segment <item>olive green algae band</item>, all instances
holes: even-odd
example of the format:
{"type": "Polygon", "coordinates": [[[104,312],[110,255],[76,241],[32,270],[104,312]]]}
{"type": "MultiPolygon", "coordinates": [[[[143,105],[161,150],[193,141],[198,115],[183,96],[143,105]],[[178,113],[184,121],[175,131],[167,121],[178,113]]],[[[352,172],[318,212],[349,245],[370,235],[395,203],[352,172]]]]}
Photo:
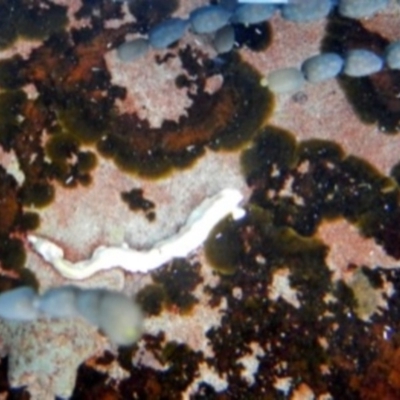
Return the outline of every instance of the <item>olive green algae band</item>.
{"type": "Polygon", "coordinates": [[[219,221],[230,214],[236,219],[243,217],[246,212],[239,205],[243,198],[242,194],[236,189],[224,189],[214,196],[207,198],[191,213],[184,226],[174,235],[168,239],[157,243],[151,250],[138,251],[125,245],[121,247],[113,246],[109,247],[101,246],[94,251],[91,258],[74,263],[64,259],[64,250],[51,241],[41,237],[30,235],[28,239],[34,250],[39,254],[65,277],[71,279],[78,280],[87,278],[100,271],[118,267],[133,273],[145,273],[159,267],[175,257],[185,257],[201,245],[214,227],[219,221]]]}

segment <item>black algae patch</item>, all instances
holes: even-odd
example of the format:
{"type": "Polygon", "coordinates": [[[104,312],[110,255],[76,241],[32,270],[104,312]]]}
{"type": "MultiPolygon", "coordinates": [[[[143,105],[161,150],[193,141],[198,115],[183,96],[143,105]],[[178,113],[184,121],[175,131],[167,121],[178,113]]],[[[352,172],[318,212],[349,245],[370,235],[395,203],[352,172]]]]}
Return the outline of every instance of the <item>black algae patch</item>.
{"type": "Polygon", "coordinates": [[[23,243],[19,239],[7,238],[3,238],[0,242],[0,256],[1,264],[4,269],[13,269],[17,270],[23,267],[25,263],[26,257],[25,251],[23,243]]]}
{"type": "Polygon", "coordinates": [[[141,289],[136,296],[136,300],[140,305],[142,309],[146,314],[150,316],[154,315],[158,315],[162,312],[164,305],[166,301],[166,293],[164,288],[162,284],[150,284],[141,289]]]}
{"type": "Polygon", "coordinates": [[[21,196],[23,204],[29,207],[33,207],[40,208],[44,207],[48,205],[53,201],[54,197],[54,190],[53,186],[47,183],[34,183],[32,184],[28,183],[23,186],[21,192],[21,196]]]}
{"type": "Polygon", "coordinates": [[[149,221],[153,221],[156,216],[154,209],[155,209],[155,203],[149,200],[144,197],[144,193],[142,189],[133,189],[128,192],[121,192],[121,199],[128,205],[129,209],[133,211],[137,211],[141,210],[145,213],[146,217],[149,221]]]}
{"type": "Polygon", "coordinates": [[[21,116],[23,107],[26,102],[26,96],[24,92],[19,90],[7,91],[0,93],[0,144],[5,151],[9,151],[15,143],[17,135],[22,129],[22,123],[18,117],[21,116]]]}
{"type": "Polygon", "coordinates": [[[18,226],[20,230],[25,231],[30,231],[34,230],[38,228],[40,224],[40,218],[38,214],[34,212],[24,212],[20,218],[19,220],[19,224],[18,226]]]}
{"type": "Polygon", "coordinates": [[[350,155],[346,156],[340,146],[332,142],[320,140],[309,140],[297,144],[292,133],[273,127],[268,127],[255,138],[254,145],[243,153],[242,158],[243,170],[249,185],[253,187],[252,202],[270,212],[275,226],[288,226],[305,236],[312,235],[323,218],[334,218],[343,217],[356,224],[366,236],[372,236],[380,243],[390,242],[381,238],[383,231],[382,227],[397,215],[398,207],[397,203],[398,189],[394,180],[379,173],[374,167],[364,160],[350,155]]]}
{"type": "MultiPolygon", "coordinates": [[[[0,264],[3,269],[8,270],[13,270],[18,273],[21,284],[31,284],[37,288],[37,283],[32,273],[24,268],[26,257],[25,247],[22,241],[18,236],[22,232],[33,229],[38,225],[38,215],[35,213],[24,213],[22,209],[21,198],[21,189],[13,176],[7,173],[1,165],[0,167],[0,264]]],[[[19,286],[17,280],[15,286],[19,286]]]]}
{"type": "Polygon", "coordinates": [[[327,383],[319,367],[328,361],[328,356],[318,342],[318,338],[332,333],[333,329],[328,320],[324,321],[322,315],[328,308],[323,299],[325,295],[333,291],[330,280],[330,273],[324,263],[327,248],[319,241],[301,236],[289,228],[276,228],[271,225],[268,212],[250,208],[237,233],[241,235],[244,248],[241,262],[234,275],[222,275],[220,284],[214,288],[209,288],[209,293],[215,298],[212,303],[218,303],[220,298],[225,298],[228,303],[227,310],[222,319],[221,326],[208,331],[207,336],[211,343],[215,356],[206,361],[221,374],[227,374],[228,388],[224,393],[236,398],[274,398],[275,391],[273,384],[278,376],[297,376],[306,381],[316,383],[315,387],[322,391],[326,389],[327,383]],[[274,276],[287,276],[299,302],[298,308],[281,299],[271,300],[274,276]],[[252,347],[256,342],[260,349],[268,349],[267,355],[262,351],[257,357],[260,363],[259,369],[254,376],[255,381],[251,386],[243,377],[239,359],[253,352],[252,347]],[[279,371],[273,368],[285,359],[285,366],[279,371]]]}
{"type": "Polygon", "coordinates": [[[143,336],[143,343],[147,351],[151,351],[157,360],[165,369],[153,369],[143,365],[136,366],[131,364],[132,356],[130,355],[128,361],[125,365],[130,375],[127,379],[122,380],[119,386],[119,391],[121,398],[160,399],[172,400],[182,398],[182,394],[189,386],[198,375],[199,364],[204,360],[202,354],[194,351],[184,344],[172,341],[166,342],[162,334],[156,337],[148,335],[143,336]]]}
{"type": "MultiPolygon", "coordinates": [[[[77,379],[76,386],[70,400],[96,399],[101,400],[115,400],[120,398],[116,386],[115,382],[111,381],[106,373],[102,373],[87,365],[82,364],[77,371],[77,379]]],[[[100,367],[104,367],[102,360],[96,360],[100,367]]],[[[107,362],[106,365],[111,362],[107,362]]]]}
{"type": "Polygon", "coordinates": [[[250,204],[247,214],[237,232],[242,238],[244,249],[241,263],[233,275],[221,275],[220,285],[207,289],[213,298],[211,303],[218,304],[223,298],[229,304],[223,316],[221,326],[210,329],[207,333],[215,355],[206,362],[227,378],[228,388],[217,395],[212,388],[206,385],[200,387],[195,398],[237,398],[272,399],[281,398],[275,386],[276,380],[282,377],[295,376],[290,394],[304,382],[310,387],[316,397],[328,392],[334,398],[368,399],[391,398],[387,393],[399,393],[400,381],[395,378],[399,369],[397,363],[392,361],[400,354],[397,334],[399,305],[398,292],[400,281],[399,272],[380,269],[366,273],[374,288],[383,289],[387,282],[392,283],[396,293],[389,300],[390,307],[373,316],[371,323],[358,320],[354,312],[357,305],[351,290],[341,282],[332,283],[331,274],[325,263],[328,247],[318,240],[300,235],[289,227],[277,227],[271,224],[271,213],[250,204]],[[244,378],[240,360],[250,355],[259,361],[258,368],[252,384],[244,378]],[[283,292],[279,292],[284,276],[295,295],[287,298],[283,292]],[[371,382],[380,382],[379,389],[371,382]],[[393,372],[393,383],[389,384],[390,377],[393,372]],[[326,367],[329,373],[323,373],[326,367]]]}
{"type": "Polygon", "coordinates": [[[197,372],[198,368],[198,364],[202,357],[199,353],[192,351],[187,345],[175,342],[167,342],[162,351],[161,356],[161,360],[164,364],[171,365],[165,373],[165,389],[168,394],[177,389],[181,392],[191,383],[197,372]]]}
{"type": "Polygon", "coordinates": [[[226,56],[227,64],[226,69],[222,69],[224,80],[223,89],[230,91],[232,97],[230,101],[236,105],[236,111],[229,123],[219,131],[217,131],[218,134],[209,146],[213,149],[235,149],[240,148],[252,138],[264,126],[265,122],[272,113],[274,104],[272,94],[261,85],[261,75],[248,64],[244,62],[237,55],[233,54],[226,56]]]}
{"type": "MultiPolygon", "coordinates": [[[[272,95],[260,85],[260,74],[234,54],[222,57],[218,62],[214,63],[201,53],[188,47],[179,51],[186,81],[179,83],[196,89],[188,92],[194,104],[178,122],[165,121],[160,129],[152,129],[146,121],[141,121],[136,114],[119,114],[115,106],[116,100],[125,98],[126,90],[113,85],[103,56],[110,48],[123,40],[127,33],[137,31],[138,27],[127,23],[116,29],[106,29],[97,19],[119,18],[120,5],[86,1],[80,11],[84,12],[91,4],[94,8],[93,14],[85,16],[94,20],[91,28],[54,33],[32,52],[28,60],[23,60],[17,56],[0,62],[0,87],[6,90],[0,94],[0,144],[5,151],[14,150],[26,179],[20,192],[23,205],[41,207],[47,205],[54,199],[54,181],[66,187],[86,186],[91,183],[93,170],[97,164],[96,153],[89,148],[96,148],[103,157],[111,158],[120,169],[149,177],[162,177],[179,169],[189,168],[209,148],[216,150],[237,150],[250,140],[264,124],[273,109],[272,95]],[[206,89],[207,79],[219,73],[225,78],[222,87],[211,95],[206,89]],[[38,92],[35,100],[29,99],[20,88],[26,84],[38,92]]],[[[143,8],[150,7],[146,12],[153,13],[157,2],[152,6],[137,1],[138,16],[143,8]]],[[[176,6],[169,2],[165,14],[173,13],[176,6]]],[[[44,13],[32,5],[30,13],[44,13]]],[[[150,220],[155,218],[154,211],[148,211],[147,216],[150,220]]]]}
{"type": "Polygon", "coordinates": [[[14,90],[19,88],[25,83],[25,79],[22,73],[25,66],[25,62],[20,55],[16,55],[9,59],[5,59],[0,61],[0,87],[4,89],[14,90]]]}
{"type": "Polygon", "coordinates": [[[28,390],[24,388],[14,389],[11,388],[9,383],[8,376],[8,364],[9,360],[8,357],[0,359],[0,391],[6,394],[7,398],[15,400],[27,400],[31,399],[31,395],[29,394],[28,390]]]}
{"type": "Polygon", "coordinates": [[[14,177],[6,172],[6,170],[0,165],[0,205],[1,203],[0,212],[0,234],[6,234],[10,232],[14,228],[18,218],[21,216],[21,206],[19,202],[18,191],[18,185],[14,177]]]}
{"type": "Polygon", "coordinates": [[[142,33],[147,32],[151,27],[164,20],[171,16],[174,11],[178,8],[179,2],[178,0],[172,0],[168,1],[160,0],[134,0],[129,2],[129,9],[132,14],[138,22],[140,28],[139,29],[142,33]]]}
{"type": "MultiPolygon", "coordinates": [[[[400,100],[398,96],[400,88],[400,71],[384,69],[380,72],[364,78],[355,78],[341,75],[337,78],[347,98],[360,120],[367,124],[377,124],[381,132],[392,134],[400,131],[400,100]]],[[[344,57],[346,52],[353,49],[369,49],[382,57],[386,46],[391,42],[375,32],[367,30],[359,21],[342,17],[335,13],[329,17],[325,37],[321,46],[321,52],[336,52],[344,57]]]]}
{"type": "Polygon", "coordinates": [[[21,200],[25,205],[42,207],[52,201],[54,194],[53,184],[55,180],[67,187],[74,187],[78,185],[89,185],[91,181],[91,174],[97,163],[95,153],[87,148],[93,145],[108,131],[110,115],[116,98],[124,97],[124,91],[116,89],[110,82],[110,76],[105,65],[104,56],[110,42],[117,42],[130,28],[124,27],[109,31],[97,27],[73,31],[71,35],[63,32],[53,35],[40,46],[33,50],[28,60],[22,61],[18,56],[0,62],[0,86],[8,90],[2,92],[0,98],[0,144],[5,151],[14,150],[25,179],[21,193],[21,200]],[[26,83],[37,92],[36,100],[30,100],[22,90],[16,90],[26,83]],[[49,137],[43,138],[44,131],[49,137]]]}
{"type": "Polygon", "coordinates": [[[266,127],[255,139],[253,145],[242,156],[244,174],[253,192],[244,218],[236,222],[223,221],[209,237],[213,251],[205,253],[214,265],[213,252],[232,269],[230,274],[220,273],[220,285],[206,289],[211,296],[210,306],[217,305],[224,299],[228,304],[220,325],[206,332],[215,356],[205,361],[227,379],[229,388],[218,394],[208,385],[200,386],[195,398],[281,398],[275,386],[276,380],[282,377],[295,376],[289,396],[303,381],[310,387],[316,397],[328,393],[334,398],[369,399],[396,398],[400,392],[399,368],[394,359],[400,355],[399,323],[398,319],[399,305],[400,273],[396,270],[360,268],[373,290],[383,290],[389,283],[395,290],[386,297],[389,307],[374,314],[369,322],[361,321],[355,313],[359,306],[352,290],[342,282],[333,282],[326,262],[329,246],[312,236],[323,219],[332,218],[345,218],[356,225],[364,235],[373,237],[393,256],[399,256],[395,243],[400,243],[399,190],[395,180],[381,174],[364,160],[344,153],[341,147],[335,143],[321,140],[311,140],[297,143],[292,133],[273,127],[266,127]],[[252,384],[244,378],[240,360],[250,354],[260,362],[252,384]],[[230,258],[231,247],[225,245],[224,241],[232,237],[239,243],[240,255],[230,258]]]}
{"type": "MultiPolygon", "coordinates": [[[[55,108],[57,115],[57,119],[61,129],[70,135],[79,138],[80,142],[88,144],[96,143],[108,130],[109,117],[110,115],[111,101],[102,96],[97,102],[92,104],[85,99],[81,97],[79,93],[73,93],[67,101],[60,99],[59,103],[55,108]]],[[[95,81],[98,80],[96,76],[95,81]]]]}
{"type": "Polygon", "coordinates": [[[59,133],[57,134],[52,134],[46,144],[45,149],[46,154],[51,163],[48,169],[51,175],[64,185],[66,187],[75,187],[79,183],[84,186],[89,184],[91,181],[91,177],[90,172],[97,166],[97,160],[95,154],[90,151],[81,151],[79,148],[80,143],[78,137],[74,135],[63,133],[59,133]]]}
{"type": "MultiPolygon", "coordinates": [[[[368,278],[374,287],[383,289],[385,284],[393,284],[394,291],[387,300],[389,306],[372,317],[371,324],[362,327],[361,332],[349,331],[347,336],[342,332],[340,345],[344,346],[348,352],[348,357],[342,361],[358,360],[361,367],[357,372],[357,367],[348,368],[347,375],[345,370],[336,371],[335,375],[347,386],[332,386],[331,392],[335,398],[342,397],[343,389],[357,394],[357,398],[368,399],[397,399],[400,394],[400,368],[396,360],[400,354],[399,322],[398,317],[400,302],[399,292],[400,284],[400,274],[398,270],[390,270],[378,268],[372,271],[364,269],[363,272],[368,274],[368,278]],[[366,351],[362,356],[362,350],[366,351]]],[[[337,383],[341,382],[337,378],[337,383]]]]}
{"type": "Polygon", "coordinates": [[[176,258],[172,262],[172,263],[161,270],[152,274],[153,279],[158,285],[162,285],[165,294],[164,299],[164,306],[171,308],[183,314],[189,313],[198,301],[196,297],[192,294],[193,290],[203,281],[200,275],[200,265],[197,263],[192,264],[183,259],[176,258]]]}
{"type": "Polygon", "coordinates": [[[271,26],[269,22],[263,22],[265,23],[253,24],[249,25],[237,24],[233,25],[235,34],[235,45],[239,47],[245,46],[249,48],[254,51],[265,51],[269,47],[272,42],[272,31],[271,26]]]}
{"type": "Polygon", "coordinates": [[[152,277],[155,283],[147,286],[140,290],[137,296],[137,300],[145,312],[149,315],[158,315],[165,308],[184,314],[189,313],[198,301],[192,293],[196,286],[202,282],[200,275],[200,265],[196,263],[192,264],[183,259],[176,258],[170,264],[164,267],[159,271],[152,273],[152,277]]]}

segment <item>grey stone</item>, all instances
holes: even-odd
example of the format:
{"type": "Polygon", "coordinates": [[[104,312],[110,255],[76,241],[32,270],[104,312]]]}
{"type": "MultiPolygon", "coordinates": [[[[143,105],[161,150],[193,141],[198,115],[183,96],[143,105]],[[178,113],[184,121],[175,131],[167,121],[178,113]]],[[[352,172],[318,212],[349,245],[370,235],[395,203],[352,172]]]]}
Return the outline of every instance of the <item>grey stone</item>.
{"type": "Polygon", "coordinates": [[[396,41],[392,43],[386,48],[385,55],[385,61],[389,68],[394,69],[400,69],[400,41],[396,41]]]}
{"type": "Polygon", "coordinates": [[[341,15],[350,18],[365,18],[370,17],[387,6],[390,0],[340,0],[338,10],[341,15]]]}
{"type": "Polygon", "coordinates": [[[221,54],[221,53],[225,53],[231,51],[234,45],[235,41],[235,35],[233,27],[231,25],[227,25],[216,32],[213,43],[216,51],[221,54]]]}
{"type": "Polygon", "coordinates": [[[269,4],[245,4],[239,6],[235,11],[232,17],[231,21],[235,23],[250,24],[255,24],[260,23],[267,20],[271,18],[277,8],[275,5],[269,4]]]}
{"type": "Polygon", "coordinates": [[[333,4],[332,0],[309,0],[305,1],[301,1],[291,4],[286,4],[282,6],[282,16],[286,19],[294,22],[303,23],[310,22],[322,19],[326,17],[329,13],[332,8],[333,4]]]}
{"type": "Polygon", "coordinates": [[[159,49],[166,48],[175,42],[181,39],[185,33],[188,26],[188,21],[180,18],[172,18],[162,22],[154,27],[149,31],[149,41],[152,47],[159,49]]]}
{"type": "Polygon", "coordinates": [[[305,80],[303,75],[299,69],[290,67],[292,68],[285,68],[273,71],[268,74],[267,79],[269,88],[272,92],[277,93],[282,93],[295,92],[299,90],[304,86],[305,80]]]}
{"type": "Polygon", "coordinates": [[[216,31],[226,25],[227,25],[232,15],[232,13],[222,7],[214,5],[201,7],[193,11],[190,15],[190,21],[192,29],[195,33],[211,33],[216,31]]]}
{"type": "Polygon", "coordinates": [[[383,66],[383,62],[382,58],[377,55],[369,50],[361,49],[354,49],[356,50],[351,50],[346,54],[343,72],[345,75],[353,77],[362,77],[367,76],[380,71],[383,66]]]}
{"type": "Polygon", "coordinates": [[[324,53],[309,58],[304,61],[302,65],[301,69],[307,81],[314,83],[323,81],[334,78],[340,73],[344,65],[344,61],[342,57],[335,53],[324,53]]]}

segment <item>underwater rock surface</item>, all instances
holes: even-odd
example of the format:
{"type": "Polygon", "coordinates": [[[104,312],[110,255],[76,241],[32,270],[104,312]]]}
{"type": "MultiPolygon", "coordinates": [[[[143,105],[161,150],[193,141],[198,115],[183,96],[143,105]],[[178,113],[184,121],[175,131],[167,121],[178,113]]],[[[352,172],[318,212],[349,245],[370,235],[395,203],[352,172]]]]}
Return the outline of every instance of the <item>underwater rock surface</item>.
{"type": "MultiPolygon", "coordinates": [[[[361,13],[374,13],[370,18],[346,17],[335,2],[319,2],[324,11],[313,18],[316,2],[304,2],[305,15],[297,23],[284,16],[290,5],[277,7],[273,15],[251,25],[232,20],[237,4],[230,1],[190,1],[138,0],[127,2],[100,0],[14,0],[0,5],[1,30],[0,35],[0,293],[27,286],[40,293],[69,283],[31,249],[26,238],[32,233],[56,242],[72,262],[87,258],[100,245],[148,249],[176,234],[197,206],[228,186],[243,193],[246,213],[242,219],[225,218],[212,230],[205,245],[149,274],[123,274],[117,268],[78,282],[84,288],[117,290],[137,298],[145,312],[143,338],[133,346],[115,348],[103,333],[83,324],[58,325],[42,320],[11,325],[0,319],[3,358],[0,365],[1,395],[12,397],[92,399],[151,398],[179,399],[344,398],[399,398],[398,374],[399,242],[400,125],[399,72],[385,66],[376,73],[359,78],[336,72],[351,50],[366,49],[387,62],[398,38],[398,2],[384,2],[372,12],[366,0],[361,13]],[[271,72],[290,69],[303,80],[292,92],[272,94],[266,78],[271,72]],[[174,18],[189,20],[198,28],[163,30],[174,18]],[[322,56],[336,53],[336,69],[330,70],[322,56]],[[144,48],[123,48],[141,37],[144,48]],[[211,16],[215,17],[211,28],[196,15],[211,16]],[[305,63],[316,55],[318,62],[311,67],[305,63]]],[[[94,300],[89,298],[81,307],[91,309],[94,300]]],[[[69,310],[52,306],[60,314],[69,310]]]]}

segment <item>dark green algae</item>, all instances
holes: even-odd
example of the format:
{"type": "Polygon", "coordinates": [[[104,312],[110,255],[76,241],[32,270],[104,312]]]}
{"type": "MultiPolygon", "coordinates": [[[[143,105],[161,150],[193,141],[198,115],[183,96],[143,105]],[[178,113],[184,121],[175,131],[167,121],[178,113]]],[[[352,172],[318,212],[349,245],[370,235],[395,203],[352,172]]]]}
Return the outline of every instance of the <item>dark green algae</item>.
{"type": "MultiPolygon", "coordinates": [[[[48,4],[43,10],[35,1],[25,8],[25,2],[15,0],[12,7],[0,1],[0,12],[5,6],[7,19],[2,27],[1,47],[10,47],[18,37],[44,40],[31,54],[27,60],[17,55],[0,62],[0,145],[5,152],[14,152],[25,179],[21,185],[14,182],[13,195],[6,191],[1,196],[14,211],[4,221],[3,236],[0,253],[6,268],[19,268],[26,262],[22,244],[18,238],[8,239],[9,235],[35,229],[41,223],[37,213],[21,211],[23,207],[41,208],[51,204],[55,195],[55,184],[70,188],[90,185],[99,157],[111,158],[123,172],[138,174],[150,178],[164,177],[178,170],[190,167],[209,148],[215,151],[236,150],[250,141],[272,111],[272,95],[259,85],[261,75],[235,55],[226,56],[221,63],[216,63],[188,47],[180,51],[179,55],[191,85],[197,85],[197,94],[191,94],[194,105],[178,123],[166,121],[160,129],[151,129],[146,121],[142,121],[132,114],[118,114],[114,101],[126,97],[126,89],[111,84],[111,76],[104,61],[104,53],[110,50],[109,43],[115,46],[122,42],[126,34],[148,29],[144,24],[126,24],[118,29],[104,29],[104,21],[123,17],[119,4],[85,1],[75,18],[91,18],[92,27],[66,32],[66,8],[48,4]],[[223,74],[224,85],[214,96],[205,92],[206,79],[216,74],[223,74]],[[28,98],[23,88],[30,84],[37,92],[35,99],[28,98]],[[20,21],[29,21],[24,28],[20,26],[20,21]],[[47,19],[54,21],[53,26],[47,19]]],[[[131,12],[148,16],[153,12],[147,3],[142,2],[131,12]]],[[[158,15],[161,19],[173,11],[174,7],[172,2],[164,9],[166,15],[158,15]]],[[[156,215],[150,210],[146,215],[151,221],[156,215]]],[[[5,182],[13,178],[5,173],[5,182]]],[[[167,61],[156,57],[155,62],[167,61]]],[[[148,24],[156,23],[149,17],[148,24]]]]}
{"type": "Polygon", "coordinates": [[[1,28],[0,35],[0,50],[7,48],[16,41],[19,37],[27,39],[32,39],[37,40],[44,39],[54,33],[64,29],[67,23],[67,8],[62,6],[57,5],[47,0],[40,1],[14,0],[2,0],[0,3],[0,24],[1,28]]]}
{"type": "MultiPolygon", "coordinates": [[[[395,179],[383,175],[366,161],[351,155],[346,155],[340,146],[333,142],[315,139],[297,143],[292,133],[276,127],[268,126],[254,138],[253,144],[242,155],[242,168],[248,184],[252,189],[248,210],[251,219],[255,220],[259,214],[265,230],[274,229],[289,229],[305,238],[312,237],[323,220],[330,219],[344,218],[356,226],[365,237],[373,237],[393,258],[400,258],[398,247],[399,232],[395,226],[399,221],[399,188],[395,179]],[[290,179],[292,195],[279,195],[290,179]]],[[[217,271],[223,274],[232,274],[240,263],[245,237],[240,232],[244,220],[234,221],[228,218],[219,223],[213,230],[205,244],[205,251],[208,259],[217,271]]],[[[274,241],[273,249],[280,247],[279,241],[274,241]]],[[[291,246],[284,240],[284,246],[290,251],[291,246]]]]}
{"type": "Polygon", "coordinates": [[[40,154],[38,161],[42,184],[53,179],[66,186],[90,183],[90,173],[96,164],[94,152],[99,152],[103,157],[111,158],[122,171],[134,173],[148,177],[164,177],[177,169],[188,168],[202,155],[206,147],[216,150],[236,150],[251,139],[272,111],[272,98],[269,92],[259,84],[261,77],[257,72],[234,55],[226,57],[216,71],[210,60],[208,69],[202,64],[208,60],[197,60],[191,48],[181,50],[179,56],[190,79],[190,84],[198,87],[197,94],[189,94],[194,104],[178,122],[165,121],[160,129],[151,128],[147,121],[142,121],[134,114],[118,114],[113,102],[126,96],[125,90],[111,84],[111,77],[107,71],[102,56],[107,41],[117,40],[128,30],[121,28],[119,32],[105,32],[94,37],[92,32],[73,35],[76,42],[72,44],[65,34],[54,35],[33,52],[29,60],[24,61],[17,57],[0,63],[0,86],[9,90],[2,93],[0,101],[4,111],[0,123],[3,128],[0,137],[0,143],[7,151],[23,141],[17,139],[33,128],[35,135],[29,149],[20,149],[19,153],[37,150],[40,154]],[[217,73],[224,75],[224,82],[221,89],[211,96],[205,90],[206,79],[217,73]],[[20,86],[32,83],[39,92],[36,101],[28,100],[20,86]],[[82,61],[83,66],[77,65],[76,59],[84,48],[96,55],[82,61]],[[45,128],[49,135],[44,150],[39,144],[41,133],[45,128]],[[66,55],[64,59],[56,59],[56,50],[66,55]],[[11,70],[16,66],[19,74],[12,75],[11,70]],[[86,85],[86,90],[76,89],[77,85],[86,85]],[[49,76],[43,69],[53,70],[49,76]],[[82,151],[81,146],[88,146],[89,150],[82,151]],[[88,69],[93,63],[100,67],[88,69]]]}
{"type": "Polygon", "coordinates": [[[152,273],[151,274],[154,283],[146,286],[137,293],[137,301],[148,315],[157,315],[166,309],[173,310],[182,314],[189,314],[193,308],[198,303],[198,299],[192,294],[193,290],[203,281],[200,275],[200,263],[190,263],[184,259],[177,258],[160,270],[152,273]]]}
{"type": "MultiPolygon", "coordinates": [[[[187,116],[181,117],[178,122],[165,121],[160,129],[151,128],[147,122],[139,120],[137,116],[125,114],[111,121],[111,132],[98,143],[98,149],[103,156],[112,158],[123,171],[135,172],[148,177],[163,177],[175,170],[190,167],[203,154],[206,148],[217,150],[237,150],[250,140],[262,126],[272,111],[272,95],[259,85],[261,77],[255,70],[235,56],[227,56],[218,72],[224,76],[224,82],[221,88],[212,96],[205,91],[206,79],[217,72],[209,62],[209,71],[195,58],[191,49],[187,48],[180,51],[180,57],[184,68],[190,77],[189,82],[197,86],[197,94],[188,96],[193,99],[193,106],[187,110],[187,116]],[[131,134],[125,134],[131,130],[131,134]]],[[[179,81],[179,85],[186,84],[179,81]]]]}
{"type": "Polygon", "coordinates": [[[339,145],[329,141],[311,140],[298,143],[290,132],[269,125],[255,139],[252,146],[242,154],[243,171],[252,190],[245,217],[237,221],[227,218],[216,227],[205,244],[206,256],[220,277],[219,285],[206,289],[211,296],[210,305],[217,306],[224,298],[228,304],[220,325],[206,332],[215,356],[206,361],[228,379],[228,389],[220,394],[207,384],[203,389],[210,398],[222,399],[233,394],[235,398],[281,398],[273,385],[278,376],[298,377],[294,385],[304,382],[311,388],[316,396],[329,393],[335,398],[381,398],[382,393],[399,393],[399,386],[380,389],[369,383],[371,379],[387,384],[386,378],[374,375],[380,364],[386,371],[395,370],[388,355],[382,356],[381,349],[392,346],[397,349],[395,333],[398,329],[399,271],[376,268],[373,272],[363,267],[363,272],[375,289],[382,289],[389,280],[397,290],[395,295],[387,299],[390,307],[373,315],[370,322],[361,321],[356,314],[357,303],[351,289],[342,282],[332,282],[331,272],[325,262],[330,243],[323,243],[314,236],[323,220],[344,218],[359,228],[362,234],[372,237],[393,257],[397,257],[395,242],[388,240],[384,233],[389,230],[393,240],[398,242],[392,220],[398,213],[399,190],[395,179],[383,175],[364,160],[345,154],[339,145]],[[287,270],[291,288],[295,290],[300,306],[296,307],[279,298],[274,301],[268,297],[275,274],[287,270]],[[254,384],[248,386],[237,360],[251,352],[251,343],[257,343],[266,352],[258,357],[259,365],[254,384]],[[292,180],[293,197],[278,195],[288,180],[292,180]],[[378,397],[368,397],[366,386],[378,397]],[[329,374],[322,373],[322,364],[330,370],[329,374]],[[284,366],[278,372],[275,367],[283,362],[284,366]],[[382,334],[385,329],[391,332],[388,337],[382,334]],[[320,340],[326,341],[326,348],[320,340]]]}
{"type": "MultiPolygon", "coordinates": [[[[394,178],[385,176],[363,160],[346,154],[337,143],[320,140],[297,142],[290,132],[268,125],[254,140],[252,145],[242,154],[243,172],[252,191],[246,210],[246,216],[238,221],[228,217],[216,226],[205,244],[205,254],[221,280],[217,286],[206,287],[211,307],[220,306],[222,299],[228,303],[219,326],[211,328],[206,334],[214,354],[212,358],[191,355],[199,362],[204,362],[226,378],[229,388],[219,393],[204,382],[192,398],[224,399],[228,398],[273,399],[286,398],[275,389],[276,378],[284,376],[297,377],[293,384],[307,383],[316,396],[329,393],[335,398],[367,399],[367,386],[376,393],[398,393],[398,389],[390,387],[385,376],[376,377],[373,372],[380,366],[390,371],[395,369],[386,355],[382,356],[382,348],[399,348],[395,333],[400,327],[398,320],[399,300],[398,290],[388,299],[389,307],[374,314],[368,322],[360,320],[356,315],[357,303],[352,290],[341,281],[334,282],[325,260],[331,243],[324,243],[314,236],[323,220],[344,218],[359,228],[362,234],[371,236],[389,252],[391,242],[383,240],[381,235],[387,227],[387,212],[397,213],[399,188],[394,178]],[[275,274],[286,270],[291,288],[296,291],[299,307],[289,304],[281,298],[270,300],[269,295],[275,274]],[[259,367],[252,386],[243,378],[239,360],[250,354],[255,342],[266,352],[257,356],[259,367]],[[278,195],[288,179],[292,179],[292,192],[304,202],[278,195]],[[385,389],[371,389],[371,379],[377,379],[385,389]],[[321,366],[328,368],[330,373],[325,375],[321,366]]],[[[400,280],[399,271],[377,268],[372,271],[361,266],[351,266],[355,268],[360,267],[373,288],[381,290],[389,281],[398,289],[400,280]]],[[[149,290],[143,290],[150,315],[161,312],[165,294],[161,280],[149,290]]],[[[147,379],[162,385],[162,375],[148,372],[147,379]]],[[[137,375],[136,367],[129,367],[132,377],[137,375]]],[[[162,339],[146,338],[150,342],[162,339]]]]}

